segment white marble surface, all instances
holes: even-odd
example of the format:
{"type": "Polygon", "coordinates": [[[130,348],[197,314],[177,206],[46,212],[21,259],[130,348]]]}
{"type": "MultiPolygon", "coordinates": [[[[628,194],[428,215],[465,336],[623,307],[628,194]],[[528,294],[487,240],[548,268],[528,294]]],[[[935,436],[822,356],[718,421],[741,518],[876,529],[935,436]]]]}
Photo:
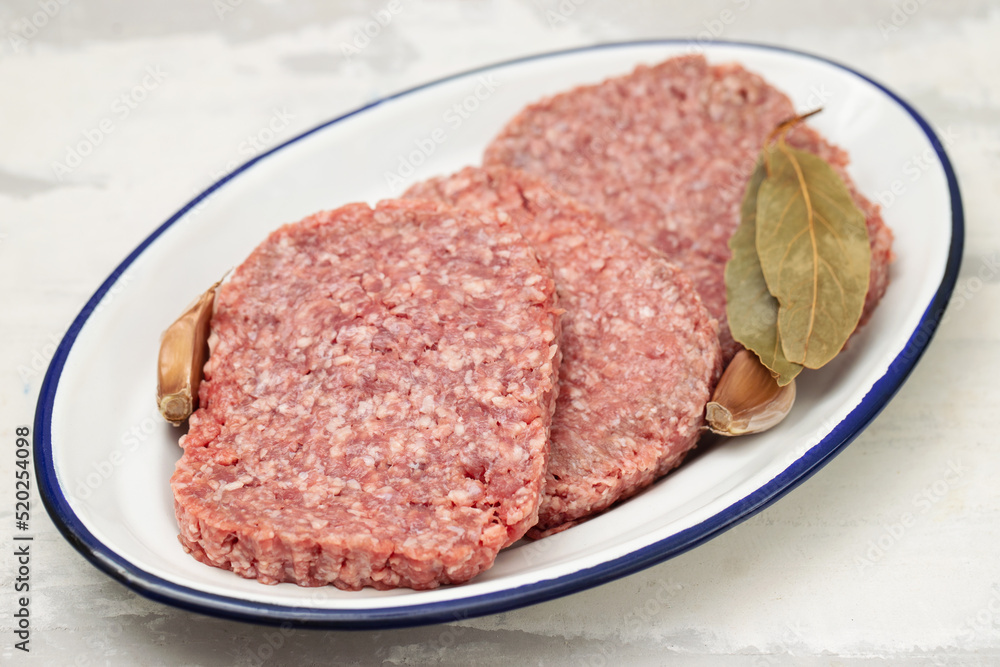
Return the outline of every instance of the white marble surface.
{"type": "Polygon", "coordinates": [[[328,664],[504,664],[853,665],[886,659],[898,664],[1000,664],[1000,458],[996,426],[1000,353],[1000,123],[1000,2],[717,0],[705,3],[596,0],[400,2],[401,11],[365,48],[347,58],[341,49],[385,2],[281,3],[274,0],[191,0],[130,4],[99,0],[6,0],[0,7],[0,425],[0,662],[7,664],[125,665],[328,664]],[[816,52],[860,69],[895,89],[954,138],[949,146],[966,204],[967,248],[956,299],[929,350],[897,397],[855,443],[813,478],[765,512],[681,557],[602,587],[513,612],[439,626],[378,632],[283,631],[196,616],[140,597],[94,569],[59,535],[35,501],[31,654],[12,650],[13,564],[11,543],[14,428],[31,423],[43,368],[61,334],[95,288],[129,251],[196,192],[261,149],[374,98],[460,70],[527,54],[604,41],[709,34],[712,28],[724,38],[768,42],[816,52]],[[77,164],[66,152],[89,135],[96,147],[77,164]],[[896,527],[907,513],[915,518],[905,529],[896,527]]]}

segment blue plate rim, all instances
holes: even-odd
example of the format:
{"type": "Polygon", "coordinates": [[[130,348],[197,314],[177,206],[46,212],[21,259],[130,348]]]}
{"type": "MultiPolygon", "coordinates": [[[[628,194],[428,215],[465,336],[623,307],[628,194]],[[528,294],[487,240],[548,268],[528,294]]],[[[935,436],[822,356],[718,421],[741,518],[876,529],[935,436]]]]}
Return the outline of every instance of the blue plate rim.
{"type": "Polygon", "coordinates": [[[760,512],[809,478],[851,443],[882,410],[906,380],[935,333],[957,281],[964,245],[964,212],[956,174],[940,140],[928,122],[906,101],[874,79],[831,59],[785,47],[745,41],[714,40],[707,44],[693,39],[654,39],[603,43],[527,56],[492,64],[448,76],[387,96],[320,124],[251,159],[207,188],[161,225],[130,253],[100,286],[68,328],[51,361],[41,387],[34,420],[34,461],[41,499],[58,530],[94,566],[145,597],[187,610],[234,620],[271,625],[335,629],[385,629],[456,621],[515,609],[594,587],[636,572],[679,555],[711,539],[760,512]],[[77,336],[106,293],[142,252],[173,224],[221,186],[270,155],[329,126],[390,101],[458,78],[516,64],[596,50],[681,45],[699,48],[715,45],[742,47],[789,54],[829,64],[875,86],[908,113],[926,135],[942,164],[951,198],[952,236],[943,279],[905,346],[859,404],[829,434],[768,483],[708,519],[681,532],[613,560],[559,577],[469,598],[405,606],[358,610],[324,609],[270,604],[208,593],[173,583],[144,571],[99,541],[74,514],[59,484],[52,457],[51,428],[53,404],[63,368],[77,336]]]}

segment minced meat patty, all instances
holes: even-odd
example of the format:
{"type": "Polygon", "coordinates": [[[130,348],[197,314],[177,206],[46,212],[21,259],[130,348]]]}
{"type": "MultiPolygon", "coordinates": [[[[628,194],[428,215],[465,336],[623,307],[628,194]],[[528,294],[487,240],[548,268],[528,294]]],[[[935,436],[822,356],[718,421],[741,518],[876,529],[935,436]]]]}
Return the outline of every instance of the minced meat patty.
{"type": "MultiPolygon", "coordinates": [[[[720,321],[720,339],[727,362],[740,349],[726,325],[724,267],[730,255],[727,243],[739,222],[741,199],[757,158],[768,135],[781,122],[796,115],[789,97],[738,64],[709,65],[703,56],[683,56],[652,66],[640,66],[628,75],[612,78],[596,85],[582,86],[531,105],[510,121],[485,151],[484,166],[504,166],[521,169],[543,177],[551,186],[566,193],[605,216],[608,222],[641,243],[657,248],[684,268],[691,276],[708,309],[720,321]]],[[[859,193],[847,172],[848,155],[804,124],[787,135],[790,145],[821,155],[843,177],[855,201],[866,217],[872,251],[870,284],[860,325],[866,322],[888,286],[892,236],[876,205],[859,193]]]]}
{"type": "Polygon", "coordinates": [[[706,311],[687,276],[660,253],[628,239],[580,204],[550,189],[538,178],[515,170],[467,168],[453,175],[413,186],[406,196],[424,199],[436,198],[456,206],[502,211],[512,219],[553,270],[560,305],[564,308],[559,398],[552,424],[552,450],[537,524],[528,535],[538,537],[562,530],[637,492],[679,464],[698,439],[711,386],[722,366],[715,322],[706,311]]]}
{"type": "Polygon", "coordinates": [[[198,560],[265,583],[293,582],[305,586],[332,584],[343,589],[408,587],[424,589],[467,580],[491,566],[498,551],[521,537],[536,521],[557,379],[559,325],[552,274],[512,224],[486,212],[459,211],[434,202],[383,202],[374,209],[357,203],[282,227],[261,244],[219,290],[200,404],[181,443],[184,451],[171,480],[182,545],[198,560]]]}

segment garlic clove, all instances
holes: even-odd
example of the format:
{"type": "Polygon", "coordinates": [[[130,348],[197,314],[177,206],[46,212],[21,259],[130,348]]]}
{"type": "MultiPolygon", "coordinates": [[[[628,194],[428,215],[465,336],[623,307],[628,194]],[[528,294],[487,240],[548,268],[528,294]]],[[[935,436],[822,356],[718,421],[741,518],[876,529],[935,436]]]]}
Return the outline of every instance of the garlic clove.
{"type": "Polygon", "coordinates": [[[216,290],[218,281],[191,304],[188,309],[163,333],[158,359],[157,405],[161,415],[168,421],[177,426],[184,422],[197,407],[198,393],[204,365],[209,355],[208,340],[216,290]]]}
{"type": "Polygon", "coordinates": [[[753,352],[744,349],[737,354],[726,368],[706,408],[706,420],[711,431],[721,435],[732,436],[762,432],[774,426],[784,419],[794,403],[796,392],[794,380],[783,387],[779,385],[770,371],[753,352]]]}

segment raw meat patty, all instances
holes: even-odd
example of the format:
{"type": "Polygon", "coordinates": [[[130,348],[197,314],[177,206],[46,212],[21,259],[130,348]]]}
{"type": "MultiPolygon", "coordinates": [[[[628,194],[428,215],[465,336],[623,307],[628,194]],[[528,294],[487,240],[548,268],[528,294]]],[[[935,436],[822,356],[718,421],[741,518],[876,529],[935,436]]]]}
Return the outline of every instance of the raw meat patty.
{"type": "MultiPolygon", "coordinates": [[[[485,151],[484,165],[519,168],[544,177],[549,183],[605,216],[610,223],[640,242],[658,248],[690,274],[709,311],[719,320],[722,345],[727,362],[739,350],[726,325],[724,267],[730,255],[727,241],[738,224],[740,203],[756,160],[768,135],[780,122],[796,115],[789,98],[756,75],[735,64],[709,66],[702,56],[677,57],[654,66],[640,66],[630,74],[572,90],[529,106],[511,121],[485,151]]],[[[788,136],[790,145],[822,155],[841,174],[866,217],[872,251],[870,286],[860,324],[866,322],[888,285],[892,238],[877,206],[859,193],[847,173],[848,155],[802,124],[788,136]]]]}
{"type": "Polygon", "coordinates": [[[562,530],[637,492],[680,463],[698,439],[710,388],[722,365],[715,322],[706,311],[686,275],[657,252],[629,240],[576,202],[551,190],[539,179],[514,170],[467,168],[454,175],[415,186],[405,196],[438,199],[457,206],[501,211],[509,215],[553,269],[560,306],[564,307],[559,396],[552,426],[552,448],[537,525],[528,535],[536,537],[562,530]]]}
{"type": "Polygon", "coordinates": [[[498,551],[521,537],[536,521],[556,389],[558,318],[552,274],[512,224],[485,212],[458,211],[434,202],[383,202],[374,209],[357,203],[280,228],[259,246],[219,291],[206,375],[172,483],[182,545],[198,560],[265,583],[292,582],[305,586],[332,584],[343,589],[408,587],[424,589],[467,580],[491,566],[498,551]]]}

